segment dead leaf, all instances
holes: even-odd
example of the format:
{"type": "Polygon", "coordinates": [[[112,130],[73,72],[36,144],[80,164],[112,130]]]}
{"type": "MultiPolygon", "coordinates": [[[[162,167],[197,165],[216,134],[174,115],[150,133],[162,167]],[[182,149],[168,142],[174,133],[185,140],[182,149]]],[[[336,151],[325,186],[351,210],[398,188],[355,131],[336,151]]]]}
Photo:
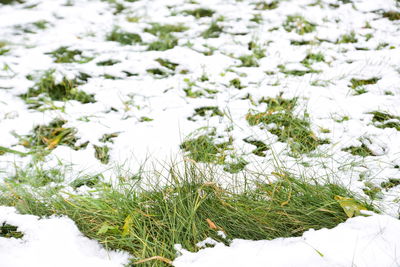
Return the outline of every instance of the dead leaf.
{"type": "Polygon", "coordinates": [[[210,228],[214,230],[217,230],[218,228],[214,222],[212,222],[208,217],[206,220],[210,228]]]}
{"type": "Polygon", "coordinates": [[[340,196],[338,196],[338,195],[334,197],[335,199],[340,205],[343,209],[346,214],[349,218],[353,217],[355,215],[360,215],[360,211],[363,210],[367,210],[367,208],[362,205],[358,203],[353,199],[340,196]]]}

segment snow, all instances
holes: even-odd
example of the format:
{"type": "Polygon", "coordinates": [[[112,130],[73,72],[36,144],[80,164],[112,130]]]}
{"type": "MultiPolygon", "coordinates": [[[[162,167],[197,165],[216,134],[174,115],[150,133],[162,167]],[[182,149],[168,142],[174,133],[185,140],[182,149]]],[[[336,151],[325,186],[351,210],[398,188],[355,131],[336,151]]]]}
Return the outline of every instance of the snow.
{"type": "Polygon", "coordinates": [[[16,230],[22,232],[24,236],[21,239],[0,237],[0,266],[5,267],[51,267],[56,266],[65,267],[70,266],[107,267],[118,267],[123,266],[128,263],[129,254],[124,252],[108,251],[95,241],[83,236],[78,229],[73,221],[66,217],[52,217],[41,220],[38,216],[17,214],[15,208],[0,206],[0,226],[4,223],[18,227],[16,230]]]}
{"type": "MultiPolygon", "coordinates": [[[[193,254],[182,250],[183,255],[174,262],[178,266],[321,266],[395,266],[400,264],[396,251],[400,240],[398,219],[400,212],[400,185],[382,189],[382,183],[392,179],[400,179],[400,131],[393,128],[379,128],[381,124],[372,121],[371,111],[382,111],[400,117],[400,22],[381,17],[384,11],[399,11],[399,2],[392,0],[354,0],[350,3],[333,0],[302,0],[280,1],[278,7],[272,10],[254,10],[259,1],[211,0],[187,1],[141,0],[133,2],[119,1],[126,8],[117,14],[113,1],[87,0],[26,0],[23,4],[0,5],[0,42],[11,50],[0,57],[0,146],[30,153],[18,137],[28,135],[35,126],[47,124],[55,118],[67,119],[66,127],[76,127],[77,145],[89,142],[87,148],[76,150],[61,144],[51,151],[42,162],[37,162],[33,155],[23,157],[10,153],[0,154],[0,181],[14,176],[18,168],[24,170],[36,166],[47,169],[66,167],[64,186],[80,175],[103,173],[106,180],[112,181],[122,171],[133,174],[144,168],[161,172],[170,160],[184,162],[180,144],[188,138],[215,130],[219,141],[232,138],[233,149],[227,152],[227,157],[242,158],[249,163],[245,170],[268,173],[273,172],[275,156],[289,170],[311,176],[316,179],[335,181],[366,198],[367,183],[380,188],[379,197],[370,200],[386,214],[353,218],[331,230],[309,231],[301,237],[264,241],[233,240],[229,247],[220,244],[193,254]],[[279,141],[277,136],[267,131],[271,125],[262,128],[249,125],[245,118],[250,110],[265,112],[266,104],[256,104],[262,98],[275,97],[281,94],[285,98],[299,98],[295,114],[308,113],[312,129],[317,137],[330,139],[330,144],[322,145],[301,159],[293,157],[287,144],[279,141]],[[72,100],[44,104],[45,111],[30,109],[20,97],[34,84],[26,75],[37,76],[52,68],[59,81],[64,76],[72,78],[82,72],[93,76],[77,88],[95,96],[96,103],[85,104],[72,100]],[[147,51],[148,43],[157,40],[156,36],[143,31],[153,23],[184,24],[188,31],[173,34],[179,38],[177,47],[164,51],[147,51]],[[95,58],[88,63],[56,63],[48,53],[64,46],[81,50],[83,56],[95,58]],[[317,26],[315,31],[302,35],[284,30],[282,26],[288,15],[300,15],[317,26]],[[144,43],[123,46],[116,42],[106,41],[106,37],[115,27],[140,35],[144,43]],[[296,76],[283,74],[278,66],[283,65],[285,70],[306,71],[307,67],[301,63],[308,53],[324,54],[325,62],[312,62],[311,67],[319,72],[296,76]],[[249,42],[254,42],[263,49],[266,56],[257,60],[259,67],[241,67],[240,56],[250,55],[249,42]],[[146,71],[151,68],[167,69],[156,62],[159,57],[180,64],[170,76],[163,78],[153,76],[146,71]],[[358,95],[349,87],[351,79],[367,79],[378,77],[377,84],[364,85],[365,93],[358,95]],[[215,106],[225,113],[223,117],[196,116],[191,121],[195,108],[215,106]],[[222,16],[224,20],[217,22],[224,30],[218,38],[202,38],[201,33],[222,16]],[[255,146],[244,142],[246,138],[262,141],[271,148],[262,157],[252,154],[255,146]],[[180,12],[200,7],[213,9],[215,13],[210,17],[195,18],[180,12]],[[110,162],[106,164],[95,158],[95,146],[107,145],[110,149],[110,162]],[[366,145],[373,155],[364,157],[344,152],[345,147],[366,145]],[[36,33],[26,33],[24,29],[33,29],[31,24],[43,20],[48,22],[47,29],[34,29],[36,33]],[[343,35],[353,33],[357,39],[356,43],[336,43],[343,35]],[[197,98],[187,96],[184,90],[191,86],[194,91],[200,90],[205,94],[197,98]],[[118,132],[113,142],[101,143],[101,136],[118,132]],[[109,59],[118,60],[116,65],[99,67],[96,63],[109,59]],[[239,78],[244,89],[233,88],[229,81],[239,78]],[[310,41],[312,44],[294,45],[293,41],[310,41]],[[257,15],[263,20],[259,23],[251,20],[257,15]],[[115,76],[116,80],[104,78],[105,74],[115,76]],[[138,22],[129,22],[129,18],[137,18],[138,22]],[[153,121],[141,121],[146,116],[153,121]],[[205,92],[205,88],[216,93],[205,92]]],[[[17,214],[14,209],[0,207],[0,219],[16,225],[26,234],[22,240],[0,238],[0,266],[76,266],[121,266],[128,256],[124,253],[107,252],[96,243],[83,237],[68,218],[38,218],[34,216],[17,214]]],[[[231,174],[223,173],[224,184],[230,185],[231,174]]]]}
{"type": "Polygon", "coordinates": [[[180,246],[176,247],[181,254],[173,263],[175,267],[188,267],[205,266],[209,267],[226,266],[234,267],[245,266],[271,266],[278,267],[301,266],[319,267],[326,266],[332,267],[347,266],[361,266],[365,267],[386,266],[400,266],[400,221],[389,216],[376,214],[368,217],[361,216],[349,219],[332,229],[310,230],[304,233],[301,237],[281,238],[270,240],[251,241],[247,240],[235,239],[227,246],[216,241],[206,240],[198,245],[204,247],[205,243],[215,245],[211,248],[204,248],[195,253],[184,250],[180,246]]]}

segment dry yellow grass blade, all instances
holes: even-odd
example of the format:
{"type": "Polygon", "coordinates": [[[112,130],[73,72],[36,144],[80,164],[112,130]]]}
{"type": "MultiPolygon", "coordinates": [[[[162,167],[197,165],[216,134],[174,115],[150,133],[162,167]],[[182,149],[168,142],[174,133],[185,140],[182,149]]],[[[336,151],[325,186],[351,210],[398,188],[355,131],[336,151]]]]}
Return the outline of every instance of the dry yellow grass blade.
{"type": "Polygon", "coordinates": [[[147,262],[152,260],[156,260],[161,261],[170,265],[172,265],[172,260],[169,259],[161,256],[155,256],[151,257],[137,261],[133,264],[139,264],[147,262]]]}

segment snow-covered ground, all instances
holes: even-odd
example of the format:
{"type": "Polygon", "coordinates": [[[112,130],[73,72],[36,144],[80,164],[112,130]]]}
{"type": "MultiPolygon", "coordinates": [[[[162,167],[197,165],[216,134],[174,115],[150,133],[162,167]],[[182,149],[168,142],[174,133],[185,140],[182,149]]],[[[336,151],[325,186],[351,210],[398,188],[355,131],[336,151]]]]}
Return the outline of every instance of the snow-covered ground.
{"type": "MultiPolygon", "coordinates": [[[[216,143],[228,142],[223,162],[219,162],[221,170],[232,164],[250,170],[262,170],[267,173],[274,170],[273,158],[277,155],[282,164],[293,171],[339,182],[360,194],[370,198],[385,214],[399,218],[400,207],[400,20],[389,16],[400,11],[400,2],[393,0],[307,0],[269,1],[201,0],[197,1],[173,0],[106,1],[96,0],[28,0],[21,3],[0,6],[0,179],[12,177],[16,170],[39,165],[48,169],[66,167],[66,185],[79,175],[100,173],[112,178],[123,170],[133,176],[144,163],[153,168],[155,162],[162,165],[184,154],[179,146],[185,141],[205,134],[216,143]],[[298,118],[310,120],[312,139],[329,141],[300,156],[271,130],[275,125],[249,124],[249,115],[280,112],[279,108],[270,110],[268,99],[292,100],[297,99],[293,112],[298,118]],[[89,104],[74,100],[60,101],[45,94],[24,96],[30,88],[39,89],[38,83],[46,72],[54,76],[55,84],[77,79],[77,90],[93,96],[89,104]],[[62,119],[66,123],[53,128],[49,136],[33,136],[37,125],[47,125],[55,119],[62,119]],[[61,48],[76,54],[66,60],[59,59],[54,52],[61,48]],[[33,138],[45,144],[41,149],[47,153],[39,158],[33,138]],[[71,128],[75,138],[67,144],[67,128],[71,128]],[[162,30],[156,29],[161,25],[174,25],[176,29],[162,30]],[[111,36],[113,32],[131,34],[121,38],[111,36]],[[205,13],[189,13],[202,7],[205,13]]],[[[372,256],[381,259],[379,266],[396,266],[400,264],[394,230],[400,231],[399,222],[386,216],[375,216],[354,219],[334,229],[306,233],[302,238],[268,241],[233,241],[232,251],[221,245],[203,250],[196,255],[185,254],[175,262],[181,266],[190,261],[205,267],[213,252],[238,264],[231,255],[242,255],[256,266],[265,266],[267,259],[282,256],[282,246],[288,244],[285,267],[305,261],[301,266],[350,266],[376,266],[372,256]],[[277,255],[257,256],[252,246],[276,249],[277,255]],[[366,255],[361,249],[371,243],[370,250],[388,245],[386,253],[366,255]],[[327,256],[322,258],[316,253],[308,259],[300,251],[306,250],[308,237],[312,254],[314,248],[327,256]],[[236,249],[254,254],[245,256],[236,249]],[[335,260],[339,252],[347,256],[335,260]],[[374,235],[380,242],[371,241],[374,235]],[[347,239],[339,240],[345,234],[347,239]]],[[[0,255],[22,255],[23,251],[33,251],[39,243],[29,238],[22,243],[0,238],[0,255]]],[[[77,231],[66,218],[44,220],[28,217],[37,228],[43,223],[68,225],[77,245],[88,241],[77,236],[77,231]]],[[[94,248],[75,257],[81,258],[83,254],[107,265],[103,252],[94,248]]],[[[23,218],[6,208],[0,219],[23,218]]],[[[23,266],[17,260],[0,266],[23,266]]],[[[117,266],[125,256],[111,257],[117,266]]]]}

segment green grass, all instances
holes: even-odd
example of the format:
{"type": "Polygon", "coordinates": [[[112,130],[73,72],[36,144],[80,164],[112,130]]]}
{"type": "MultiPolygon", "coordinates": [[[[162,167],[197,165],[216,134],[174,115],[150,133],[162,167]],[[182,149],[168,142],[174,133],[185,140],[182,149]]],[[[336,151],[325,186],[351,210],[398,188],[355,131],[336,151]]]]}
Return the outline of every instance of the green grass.
{"type": "Polygon", "coordinates": [[[259,65],[256,57],[252,54],[250,55],[244,55],[239,57],[239,60],[241,61],[241,65],[240,63],[239,67],[259,67],[259,65]]]}
{"type": "Polygon", "coordinates": [[[297,34],[302,35],[313,32],[316,28],[316,24],[314,24],[308,21],[303,17],[298,15],[293,15],[295,16],[287,16],[287,18],[283,25],[283,28],[288,32],[295,31],[297,34]]]}
{"type": "Polygon", "coordinates": [[[389,178],[389,180],[381,183],[381,187],[387,190],[395,187],[400,185],[400,178],[389,178]]]}
{"type": "Polygon", "coordinates": [[[110,60],[101,61],[96,63],[97,66],[110,66],[120,63],[120,61],[119,60],[109,59],[110,60]]]}
{"type": "Polygon", "coordinates": [[[297,69],[292,70],[288,70],[285,65],[280,64],[280,65],[277,66],[281,73],[288,75],[299,76],[303,76],[307,74],[314,73],[319,73],[322,71],[311,69],[313,68],[309,68],[306,70],[295,70],[297,69]]]}
{"type": "Polygon", "coordinates": [[[364,144],[360,145],[362,146],[352,146],[342,149],[343,151],[348,152],[355,156],[357,155],[358,156],[364,157],[371,156],[375,156],[371,150],[364,144]]]}
{"type": "Polygon", "coordinates": [[[153,34],[153,35],[161,37],[164,36],[168,35],[172,33],[179,32],[183,32],[187,30],[188,28],[185,26],[181,24],[175,24],[177,25],[171,24],[166,24],[152,23],[150,28],[145,28],[145,32],[153,34]]]}
{"type": "Polygon", "coordinates": [[[375,84],[381,79],[378,77],[372,77],[374,78],[366,79],[357,79],[353,78],[350,80],[350,84],[349,87],[353,89],[355,93],[355,95],[359,95],[368,92],[365,88],[364,86],[366,85],[370,85],[375,84]]]}
{"type": "Polygon", "coordinates": [[[163,51],[174,48],[178,43],[178,39],[173,35],[173,33],[186,31],[188,28],[181,24],[174,25],[172,24],[167,24],[163,25],[158,23],[152,23],[150,28],[146,28],[144,31],[148,33],[150,33],[158,37],[158,40],[153,42],[148,45],[148,50],[153,51],[163,51]]]}
{"type": "Polygon", "coordinates": [[[307,55],[301,62],[303,65],[309,68],[310,68],[313,63],[318,62],[325,62],[325,58],[323,54],[319,52],[320,53],[311,53],[307,54],[307,55]]]}
{"type": "Polygon", "coordinates": [[[217,21],[212,21],[208,29],[207,29],[200,35],[204,38],[218,38],[223,31],[223,27],[219,25],[217,21]]]}
{"type": "Polygon", "coordinates": [[[212,17],[215,12],[216,11],[206,8],[196,8],[198,9],[188,10],[183,11],[183,14],[185,14],[193,16],[197,18],[208,17],[212,17]]]}
{"type": "Polygon", "coordinates": [[[178,63],[175,63],[168,60],[166,59],[158,58],[154,61],[156,61],[162,66],[171,70],[171,71],[175,71],[176,69],[179,65],[178,63]]]}
{"type": "Polygon", "coordinates": [[[16,3],[24,3],[24,1],[18,0],[0,0],[0,4],[6,5],[16,3]]]}
{"type": "Polygon", "coordinates": [[[6,48],[4,48],[8,45],[7,44],[6,42],[1,42],[0,40],[0,56],[4,55],[10,51],[12,49],[6,48]]]}
{"type": "Polygon", "coordinates": [[[116,27],[106,36],[106,40],[109,41],[114,41],[119,43],[122,45],[131,45],[135,44],[143,42],[142,41],[142,39],[140,35],[139,34],[127,32],[120,29],[116,27]]]}
{"type": "Polygon", "coordinates": [[[18,228],[15,226],[8,224],[7,224],[4,222],[3,221],[1,225],[0,223],[0,237],[5,238],[14,238],[19,239],[23,237],[24,236],[22,232],[18,231],[18,228]]]}
{"type": "Polygon", "coordinates": [[[68,122],[61,119],[55,119],[46,125],[39,125],[34,127],[30,134],[23,136],[19,136],[20,144],[33,151],[46,149],[51,150],[55,148],[59,145],[65,145],[70,147],[76,150],[86,147],[87,143],[82,144],[77,147],[76,143],[78,139],[75,135],[77,129],[63,126],[68,122]]]}
{"type": "MultiPolygon", "coordinates": [[[[162,183],[143,184],[137,180],[110,185],[99,182],[97,175],[92,182],[88,176],[81,181],[90,185],[95,191],[95,196],[67,193],[59,188],[36,190],[29,190],[17,183],[8,182],[0,187],[0,205],[15,206],[22,214],[34,214],[40,216],[65,215],[73,219],[84,236],[97,240],[107,248],[127,251],[134,257],[133,262],[155,256],[160,256],[172,260],[177,256],[173,246],[178,243],[190,251],[197,251],[196,243],[210,237],[223,242],[228,242],[216,234],[218,230],[224,231],[228,239],[236,238],[258,240],[297,236],[310,229],[332,228],[348,218],[339,199],[343,197],[352,198],[348,200],[374,209],[366,203],[356,200],[354,195],[346,189],[338,185],[329,183],[320,184],[304,178],[297,177],[278,169],[274,176],[260,175],[257,183],[238,191],[221,187],[208,177],[216,178],[216,174],[199,168],[192,164],[187,164],[181,172],[171,167],[168,177],[163,178],[162,183]]],[[[161,262],[147,262],[149,266],[166,266],[161,262]]]]}
{"type": "Polygon", "coordinates": [[[86,63],[92,60],[94,58],[92,57],[86,57],[82,55],[82,51],[81,51],[77,49],[71,50],[67,47],[63,46],[59,48],[58,49],[51,52],[45,53],[46,54],[50,55],[54,58],[54,62],[57,63],[79,63],[81,64],[86,63]]]}
{"type": "Polygon", "coordinates": [[[171,75],[172,74],[168,72],[163,70],[164,69],[158,68],[150,68],[152,69],[147,69],[146,72],[150,74],[155,78],[159,79],[161,78],[165,78],[171,75]]]}
{"type": "Polygon", "coordinates": [[[255,4],[255,9],[258,10],[271,10],[276,9],[279,5],[279,1],[268,1],[268,4],[267,1],[261,1],[255,4]]]}
{"type": "Polygon", "coordinates": [[[265,157],[266,156],[265,152],[269,150],[269,148],[265,143],[261,141],[248,138],[246,138],[242,140],[247,143],[255,146],[257,148],[252,151],[253,155],[254,154],[261,157],[265,157]]]}
{"type": "MultiPolygon", "coordinates": [[[[20,95],[22,99],[28,102],[33,98],[42,96],[46,96],[53,100],[60,101],[75,100],[80,102],[84,104],[89,103],[95,103],[94,95],[88,94],[83,91],[78,90],[77,87],[82,84],[84,80],[89,77],[81,73],[81,76],[71,80],[64,77],[61,82],[57,83],[55,80],[54,75],[55,70],[48,70],[43,74],[33,87],[29,88],[28,93],[20,95]],[[81,80],[77,79],[81,77],[81,80]]],[[[38,103],[32,108],[36,108],[42,104],[38,103]]]]}
{"type": "Polygon", "coordinates": [[[244,86],[242,84],[240,79],[239,78],[235,78],[229,81],[229,85],[235,88],[240,90],[244,88],[244,86]]]}
{"type": "Polygon", "coordinates": [[[373,112],[368,113],[373,115],[372,121],[376,126],[376,127],[384,129],[387,128],[393,128],[397,130],[398,131],[400,131],[400,116],[395,116],[391,114],[385,112],[377,111],[373,111],[373,112]]]}
{"type": "Polygon", "coordinates": [[[109,147],[107,146],[101,146],[93,145],[93,146],[95,150],[95,158],[99,160],[102,164],[108,164],[110,159],[109,152],[109,147]]]}
{"type": "Polygon", "coordinates": [[[354,31],[353,31],[348,34],[341,35],[337,41],[336,42],[337,44],[348,43],[357,43],[358,41],[358,39],[357,39],[354,31]]]}
{"type": "Polygon", "coordinates": [[[307,118],[307,113],[304,114],[304,118],[300,118],[294,115],[294,108],[296,103],[296,99],[284,99],[279,96],[276,98],[269,98],[264,100],[268,105],[266,112],[251,112],[246,115],[246,119],[250,126],[274,124],[274,128],[270,128],[267,130],[278,137],[278,141],[288,143],[289,146],[292,152],[296,154],[308,153],[316,149],[320,145],[329,143],[329,140],[317,138],[310,128],[311,126],[309,121],[307,118]]]}
{"type": "Polygon", "coordinates": [[[384,12],[383,15],[384,18],[387,18],[392,21],[396,20],[400,20],[400,12],[394,11],[386,11],[388,12],[384,12]]]}
{"type": "Polygon", "coordinates": [[[216,143],[213,137],[209,135],[201,135],[199,137],[187,140],[182,143],[180,147],[182,150],[186,151],[189,158],[197,162],[211,163],[220,164],[224,164],[226,156],[225,150],[231,149],[231,142],[224,142],[216,143]]]}

